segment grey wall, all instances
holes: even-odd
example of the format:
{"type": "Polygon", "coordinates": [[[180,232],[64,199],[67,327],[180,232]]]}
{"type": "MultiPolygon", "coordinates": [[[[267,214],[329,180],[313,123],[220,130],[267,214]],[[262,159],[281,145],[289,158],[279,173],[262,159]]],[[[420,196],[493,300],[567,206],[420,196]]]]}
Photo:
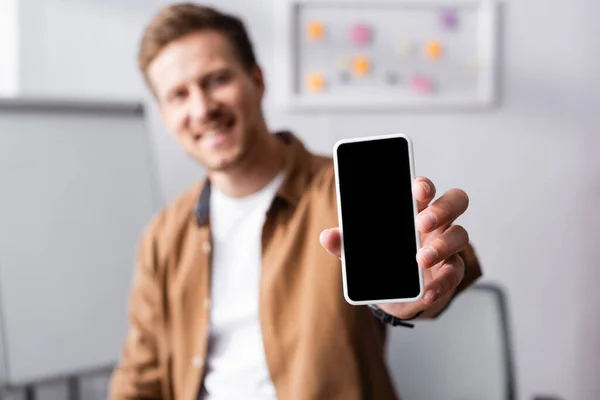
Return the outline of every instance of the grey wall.
{"type": "MultiPolygon", "coordinates": [[[[454,186],[463,187],[471,196],[471,208],[461,222],[468,228],[483,263],[486,279],[502,284],[508,290],[518,373],[519,398],[528,399],[535,393],[555,393],[567,399],[600,399],[600,382],[596,377],[600,366],[600,314],[597,310],[600,299],[595,283],[600,281],[598,234],[600,219],[595,202],[600,192],[600,163],[594,153],[599,148],[600,100],[596,71],[600,70],[600,3],[596,0],[505,0],[503,10],[502,102],[499,108],[488,112],[459,114],[451,113],[288,114],[277,110],[269,93],[264,107],[272,128],[293,128],[312,150],[329,153],[335,141],[342,137],[402,131],[414,137],[417,173],[431,177],[442,191],[454,186]]],[[[135,68],[135,47],[143,25],[158,3],[142,2],[110,2],[87,0],[75,2],[23,0],[22,29],[22,86],[28,93],[114,97],[146,96],[135,68]]],[[[275,85],[271,75],[278,65],[274,47],[275,0],[219,0],[218,5],[245,18],[271,86],[275,85]]],[[[153,119],[163,187],[169,199],[203,173],[180,152],[154,115],[153,119]]]]}

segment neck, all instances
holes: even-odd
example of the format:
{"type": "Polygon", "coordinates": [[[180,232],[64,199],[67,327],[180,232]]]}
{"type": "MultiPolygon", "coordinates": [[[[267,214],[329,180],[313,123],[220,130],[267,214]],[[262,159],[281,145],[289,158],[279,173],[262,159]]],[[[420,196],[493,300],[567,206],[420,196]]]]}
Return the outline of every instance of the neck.
{"type": "Polygon", "coordinates": [[[281,149],[282,145],[277,138],[268,131],[266,127],[263,127],[252,144],[251,148],[246,155],[236,166],[224,171],[212,171],[208,174],[212,184],[227,196],[234,197],[242,197],[250,195],[258,191],[264,187],[283,169],[284,159],[281,149]]]}

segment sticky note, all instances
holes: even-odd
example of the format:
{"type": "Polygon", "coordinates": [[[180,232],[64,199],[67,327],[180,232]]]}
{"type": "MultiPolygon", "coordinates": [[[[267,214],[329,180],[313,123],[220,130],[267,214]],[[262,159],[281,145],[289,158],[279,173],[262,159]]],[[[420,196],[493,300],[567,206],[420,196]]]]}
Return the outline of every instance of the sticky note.
{"type": "Polygon", "coordinates": [[[458,21],[457,14],[451,10],[447,10],[440,13],[440,23],[442,27],[443,28],[447,30],[452,30],[456,28],[458,21]]]}
{"type": "Polygon", "coordinates": [[[308,37],[313,40],[319,40],[323,38],[325,30],[325,28],[322,22],[318,21],[310,21],[307,26],[307,29],[308,37]]]}
{"type": "Polygon", "coordinates": [[[427,42],[425,46],[425,53],[427,57],[431,60],[435,60],[439,59],[442,55],[443,51],[443,47],[442,43],[436,40],[432,40],[432,41],[427,42]]]}
{"type": "Polygon", "coordinates": [[[336,59],[336,63],[339,69],[346,69],[350,67],[350,60],[348,57],[344,56],[341,56],[336,59]]]}
{"type": "Polygon", "coordinates": [[[414,48],[414,44],[411,42],[407,40],[400,40],[396,43],[395,50],[396,52],[401,55],[406,55],[412,52],[414,48]]]}
{"type": "Polygon", "coordinates": [[[366,75],[369,72],[370,68],[370,63],[369,59],[363,56],[357,56],[353,61],[353,65],[352,63],[353,69],[354,71],[357,75],[362,76],[366,75]]]}
{"type": "Polygon", "coordinates": [[[412,78],[411,82],[411,86],[413,90],[419,93],[430,93],[433,89],[433,80],[426,76],[421,75],[417,75],[412,78]]]}
{"type": "Polygon", "coordinates": [[[324,90],[325,86],[325,79],[323,75],[319,73],[312,73],[308,75],[307,80],[307,85],[309,90],[313,92],[319,92],[324,90]]]}
{"type": "Polygon", "coordinates": [[[350,40],[352,44],[357,45],[366,45],[371,43],[373,36],[373,32],[372,28],[368,25],[364,24],[355,24],[350,30],[350,40]]]}
{"type": "Polygon", "coordinates": [[[388,71],[388,72],[385,77],[387,82],[392,85],[398,83],[399,77],[397,73],[393,71],[388,71]]]}
{"type": "Polygon", "coordinates": [[[350,76],[348,72],[344,71],[343,70],[340,74],[340,80],[342,83],[346,83],[350,81],[350,76]]]}

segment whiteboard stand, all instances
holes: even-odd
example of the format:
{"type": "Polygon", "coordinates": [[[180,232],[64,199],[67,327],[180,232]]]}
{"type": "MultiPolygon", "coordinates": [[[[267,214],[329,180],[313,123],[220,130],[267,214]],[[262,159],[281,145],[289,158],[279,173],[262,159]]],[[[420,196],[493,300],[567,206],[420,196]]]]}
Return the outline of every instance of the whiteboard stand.
{"type": "Polygon", "coordinates": [[[335,111],[466,109],[488,108],[496,102],[498,63],[498,2],[490,0],[284,0],[278,3],[281,18],[277,20],[276,85],[278,103],[288,110],[335,111]],[[444,22],[443,18],[457,19],[455,28],[447,28],[452,21],[444,22]]]}

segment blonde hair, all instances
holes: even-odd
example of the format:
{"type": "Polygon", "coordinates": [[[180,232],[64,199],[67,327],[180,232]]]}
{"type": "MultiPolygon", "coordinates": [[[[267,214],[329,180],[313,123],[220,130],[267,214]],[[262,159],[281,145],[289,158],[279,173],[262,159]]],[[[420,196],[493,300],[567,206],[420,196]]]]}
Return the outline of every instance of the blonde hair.
{"type": "Polygon", "coordinates": [[[252,44],[242,21],[235,16],[223,13],[213,8],[190,3],[180,3],[163,8],[150,22],[143,32],[138,55],[138,65],[147,83],[149,84],[147,73],[148,66],[168,44],[190,34],[205,30],[211,30],[221,33],[228,39],[243,67],[249,71],[257,64],[252,44]]]}

